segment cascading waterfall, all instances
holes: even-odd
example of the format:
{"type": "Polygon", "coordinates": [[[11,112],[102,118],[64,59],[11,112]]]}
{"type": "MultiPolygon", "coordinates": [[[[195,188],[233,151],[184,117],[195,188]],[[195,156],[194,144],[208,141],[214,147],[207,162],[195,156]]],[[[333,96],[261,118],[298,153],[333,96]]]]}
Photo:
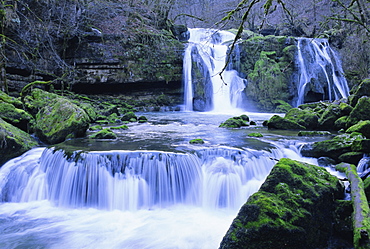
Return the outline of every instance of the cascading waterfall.
{"type": "Polygon", "coordinates": [[[326,99],[330,101],[337,99],[348,97],[349,93],[349,90],[347,82],[344,76],[343,70],[341,66],[341,62],[336,54],[329,45],[328,41],[324,39],[297,38],[297,45],[298,49],[297,58],[297,62],[299,70],[298,74],[299,78],[297,106],[305,102],[305,97],[308,91],[308,86],[315,88],[316,92],[322,93],[323,97],[322,99],[326,99]]]}
{"type": "Polygon", "coordinates": [[[5,164],[0,171],[2,177],[0,181],[0,200],[7,202],[25,202],[45,200],[51,200],[56,206],[77,207],[91,207],[107,210],[131,210],[162,208],[177,204],[201,206],[213,209],[220,208],[238,209],[254,191],[256,192],[275,163],[270,157],[276,156],[266,152],[254,152],[223,148],[211,149],[199,151],[195,154],[191,154],[151,151],[117,151],[95,152],[76,152],[67,157],[63,150],[43,149],[38,148],[30,151],[20,159],[5,164]]]}
{"type": "Polygon", "coordinates": [[[187,111],[194,111],[192,110],[203,111],[226,112],[240,108],[243,97],[243,91],[245,87],[245,80],[239,77],[235,70],[226,70],[222,73],[222,77],[219,75],[225,66],[226,62],[228,47],[227,43],[234,40],[235,35],[226,31],[220,31],[209,29],[189,29],[190,35],[189,43],[186,49],[184,57],[184,109],[187,111]]]}

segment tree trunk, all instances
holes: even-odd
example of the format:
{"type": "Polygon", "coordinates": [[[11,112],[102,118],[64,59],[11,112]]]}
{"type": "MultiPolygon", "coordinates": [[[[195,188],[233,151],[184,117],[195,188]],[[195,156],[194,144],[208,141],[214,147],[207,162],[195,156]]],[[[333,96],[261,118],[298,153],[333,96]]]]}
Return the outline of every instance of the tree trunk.
{"type": "Polygon", "coordinates": [[[364,191],[364,187],[363,182],[357,173],[356,166],[349,164],[343,164],[343,168],[346,170],[346,174],[351,186],[351,194],[353,209],[354,210],[352,220],[353,218],[353,241],[355,249],[370,249],[370,214],[369,205],[364,191]]]}

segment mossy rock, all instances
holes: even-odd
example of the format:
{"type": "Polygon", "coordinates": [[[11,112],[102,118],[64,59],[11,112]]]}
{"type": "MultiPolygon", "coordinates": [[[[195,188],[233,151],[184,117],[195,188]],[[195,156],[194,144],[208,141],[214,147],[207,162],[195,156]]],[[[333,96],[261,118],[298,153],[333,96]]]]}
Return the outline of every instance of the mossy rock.
{"type": "Polygon", "coordinates": [[[139,116],[138,118],[138,122],[140,123],[144,123],[148,121],[147,117],[143,116],[139,116]]]}
{"type": "Polygon", "coordinates": [[[115,130],[126,130],[130,128],[126,125],[120,125],[122,126],[114,127],[110,127],[110,129],[115,130]]]}
{"type": "Polygon", "coordinates": [[[193,139],[188,142],[191,144],[204,144],[204,140],[202,139],[193,139]]]}
{"type": "Polygon", "coordinates": [[[0,100],[0,117],[4,119],[7,122],[15,126],[24,131],[28,132],[32,131],[32,126],[34,122],[34,118],[28,113],[25,111],[21,109],[16,108],[13,104],[7,103],[0,100]]]}
{"type": "Polygon", "coordinates": [[[370,202],[370,177],[368,177],[363,181],[364,183],[364,188],[366,196],[368,201],[370,202]]]}
{"type": "Polygon", "coordinates": [[[352,151],[366,153],[370,153],[370,139],[360,139],[353,142],[351,147],[352,151]]]}
{"type": "Polygon", "coordinates": [[[282,116],[277,115],[273,115],[268,122],[268,124],[267,125],[269,129],[273,129],[290,130],[304,130],[307,129],[303,126],[294,121],[287,119],[280,117],[282,116]]]}
{"type": "Polygon", "coordinates": [[[40,109],[36,116],[36,121],[35,128],[36,134],[40,139],[46,143],[50,144],[54,144],[62,142],[68,138],[73,138],[80,137],[84,136],[87,129],[89,125],[90,119],[89,117],[83,109],[77,106],[70,101],[66,99],[62,98],[57,98],[50,102],[47,105],[40,109]]]}
{"type": "Polygon", "coordinates": [[[137,121],[137,117],[134,112],[128,112],[124,114],[121,119],[122,121],[126,121],[133,122],[137,121]]]}
{"type": "Polygon", "coordinates": [[[344,162],[357,165],[359,161],[363,158],[363,152],[348,152],[339,156],[339,160],[340,162],[344,162]]]}
{"type": "Polygon", "coordinates": [[[370,138],[370,120],[363,120],[365,121],[361,121],[354,125],[350,127],[346,130],[346,133],[358,132],[365,136],[365,137],[370,138]]]}
{"type": "Polygon", "coordinates": [[[249,122],[249,117],[246,115],[240,115],[242,116],[230,118],[225,121],[226,122],[221,123],[219,127],[230,128],[239,128],[244,126],[248,126],[250,125],[246,122],[249,122]]]}
{"type": "Polygon", "coordinates": [[[345,115],[340,107],[340,105],[336,104],[330,104],[325,110],[322,114],[319,119],[319,129],[326,130],[335,130],[335,126],[334,124],[336,120],[345,115]]]}
{"type": "Polygon", "coordinates": [[[328,131],[299,131],[298,134],[298,136],[306,136],[310,137],[317,136],[328,136],[332,135],[332,133],[328,131]]]}
{"type": "Polygon", "coordinates": [[[0,166],[7,161],[15,157],[19,156],[23,153],[38,145],[37,141],[27,133],[12,125],[8,123],[1,118],[0,119],[0,166]]]}
{"type": "Polygon", "coordinates": [[[0,101],[14,105],[15,107],[21,109],[22,107],[22,103],[20,99],[18,98],[12,97],[7,94],[4,92],[0,90],[0,101]]]}
{"type": "Polygon", "coordinates": [[[90,129],[88,130],[93,131],[102,130],[103,129],[101,125],[95,125],[88,128],[90,129]]]}
{"type": "Polygon", "coordinates": [[[257,132],[252,132],[254,133],[250,133],[246,136],[253,137],[263,137],[263,135],[262,134],[257,132]]]}
{"type": "Polygon", "coordinates": [[[356,105],[353,109],[350,114],[349,114],[347,127],[349,127],[357,123],[362,120],[370,120],[370,98],[365,96],[362,96],[358,101],[356,105]]]}
{"type": "Polygon", "coordinates": [[[352,93],[349,97],[349,101],[350,105],[354,107],[357,103],[360,98],[364,96],[369,96],[370,92],[370,78],[368,79],[364,79],[357,87],[352,90],[353,94],[352,93]]]}
{"type": "Polygon", "coordinates": [[[117,123],[121,122],[120,117],[118,117],[117,113],[114,113],[110,114],[107,118],[108,122],[111,123],[117,123]]]}
{"type": "Polygon", "coordinates": [[[343,130],[347,128],[347,124],[348,116],[343,116],[339,118],[334,122],[334,130],[335,130],[339,131],[343,129],[343,130]]]}
{"type": "Polygon", "coordinates": [[[31,91],[31,93],[24,98],[25,107],[31,114],[35,116],[38,112],[42,108],[51,104],[54,103],[55,99],[57,99],[61,98],[59,95],[52,93],[47,92],[43,90],[36,88],[31,91]]]}
{"type": "Polygon", "coordinates": [[[289,111],[289,110],[293,108],[290,104],[282,100],[276,100],[271,102],[276,105],[274,112],[279,113],[285,113],[289,111]]]}
{"type": "Polygon", "coordinates": [[[339,162],[339,156],[345,153],[353,151],[353,143],[364,140],[364,138],[361,134],[357,133],[353,133],[351,134],[344,134],[336,136],[333,138],[328,140],[316,142],[312,144],[306,144],[302,147],[301,152],[303,156],[320,158],[318,157],[329,157],[333,159],[337,162],[339,162]]]}
{"type": "Polygon", "coordinates": [[[334,218],[334,212],[336,205],[336,200],[343,198],[343,186],[338,179],[330,174],[324,168],[284,158],[276,164],[258,192],[252,195],[240,210],[222,241],[220,248],[286,248],[290,249],[303,248],[327,248],[329,240],[332,234],[334,218]]]}
{"type": "Polygon", "coordinates": [[[295,122],[305,127],[310,130],[316,129],[318,125],[318,115],[310,109],[306,109],[292,108],[286,114],[284,118],[295,122]]]}
{"type": "Polygon", "coordinates": [[[117,137],[117,136],[110,128],[106,128],[102,130],[96,133],[95,133],[88,138],[95,139],[116,139],[117,137]]]}

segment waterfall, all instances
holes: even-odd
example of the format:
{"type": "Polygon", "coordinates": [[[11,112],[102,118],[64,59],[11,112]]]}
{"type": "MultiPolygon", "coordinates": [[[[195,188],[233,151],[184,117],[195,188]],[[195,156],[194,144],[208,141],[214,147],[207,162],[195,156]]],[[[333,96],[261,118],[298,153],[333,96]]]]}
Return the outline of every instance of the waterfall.
{"type": "Polygon", "coordinates": [[[251,194],[257,191],[275,163],[272,159],[273,155],[268,152],[253,152],[227,148],[207,149],[199,151],[195,154],[152,151],[127,151],[75,152],[68,156],[64,150],[38,148],[28,152],[19,158],[11,160],[0,169],[0,199],[4,202],[26,202],[48,200],[58,206],[65,207],[92,207],[105,210],[133,210],[162,208],[177,204],[198,206],[213,209],[221,208],[238,209],[247,199],[251,194]]]}
{"type": "Polygon", "coordinates": [[[245,80],[239,77],[235,70],[224,70],[221,78],[220,73],[225,66],[226,62],[228,48],[228,44],[235,39],[235,35],[226,31],[220,31],[209,29],[189,29],[190,35],[189,43],[185,51],[184,60],[184,109],[187,111],[202,111],[229,112],[240,107],[243,97],[243,91],[245,87],[245,80]]]}
{"type": "Polygon", "coordinates": [[[337,99],[348,97],[349,93],[349,89],[341,66],[341,62],[336,54],[329,45],[328,41],[325,39],[298,38],[297,43],[298,52],[297,55],[297,62],[299,70],[298,73],[299,77],[298,92],[297,106],[305,102],[305,98],[310,90],[315,90],[311,92],[317,92],[322,94],[322,99],[326,99],[330,101],[337,99]]]}

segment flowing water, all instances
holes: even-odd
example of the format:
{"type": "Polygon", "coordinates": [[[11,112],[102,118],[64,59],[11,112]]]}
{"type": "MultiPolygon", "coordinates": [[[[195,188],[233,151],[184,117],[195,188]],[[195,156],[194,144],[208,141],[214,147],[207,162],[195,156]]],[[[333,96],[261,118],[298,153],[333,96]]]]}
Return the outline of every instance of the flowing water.
{"type": "Polygon", "coordinates": [[[149,122],[142,124],[130,124],[128,130],[117,131],[118,139],[109,141],[84,139],[69,140],[52,148],[35,148],[3,165],[0,172],[0,248],[217,248],[238,210],[251,194],[258,190],[278,158],[285,157],[316,163],[315,159],[303,158],[299,155],[299,148],[303,141],[295,132],[269,131],[260,124],[273,114],[247,113],[258,125],[240,129],[230,129],[218,128],[218,125],[230,115],[210,113],[168,112],[166,113],[141,113],[149,118],[149,122]],[[191,145],[188,140],[201,137],[206,142],[201,145],[191,145]],[[257,138],[248,137],[249,132],[261,132],[265,137],[257,138]]]}

